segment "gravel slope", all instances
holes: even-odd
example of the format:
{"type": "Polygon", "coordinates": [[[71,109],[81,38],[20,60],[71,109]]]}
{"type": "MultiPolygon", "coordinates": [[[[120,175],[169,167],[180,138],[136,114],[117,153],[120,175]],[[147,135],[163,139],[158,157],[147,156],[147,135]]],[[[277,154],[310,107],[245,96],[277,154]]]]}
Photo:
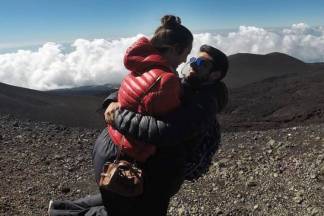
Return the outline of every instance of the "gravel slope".
{"type": "MultiPolygon", "coordinates": [[[[210,168],[208,174],[194,183],[187,182],[178,194],[173,198],[169,211],[169,215],[324,215],[324,124],[264,131],[228,132],[223,134],[223,145],[215,158],[214,164],[210,168]]],[[[0,215],[46,215],[47,206],[49,199],[68,199],[77,198],[97,192],[92,171],[91,156],[92,145],[100,131],[96,130],[77,128],[70,128],[42,122],[20,121],[8,115],[0,115],[0,192],[0,215]]]]}

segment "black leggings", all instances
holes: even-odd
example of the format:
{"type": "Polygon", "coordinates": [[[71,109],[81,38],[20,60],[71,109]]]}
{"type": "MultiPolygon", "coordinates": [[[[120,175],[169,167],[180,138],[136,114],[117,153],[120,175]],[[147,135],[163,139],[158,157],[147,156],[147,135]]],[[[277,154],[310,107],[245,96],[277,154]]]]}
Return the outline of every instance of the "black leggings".
{"type": "Polygon", "coordinates": [[[108,214],[104,206],[103,205],[102,199],[100,194],[96,194],[98,195],[90,196],[73,201],[53,201],[51,208],[49,211],[50,216],[108,216],[108,214]]]}
{"type": "MultiPolygon", "coordinates": [[[[161,150],[141,165],[144,176],[144,191],[142,195],[134,198],[123,197],[111,192],[101,191],[103,203],[107,210],[109,216],[147,215],[162,216],[166,215],[169,203],[172,196],[178,192],[184,180],[184,155],[183,151],[175,146],[167,152],[161,152],[161,150]]],[[[94,165],[96,181],[99,182],[100,176],[103,166],[106,161],[111,161],[116,158],[117,150],[116,146],[112,141],[105,128],[98,137],[94,146],[93,155],[92,155],[94,165]]]]}

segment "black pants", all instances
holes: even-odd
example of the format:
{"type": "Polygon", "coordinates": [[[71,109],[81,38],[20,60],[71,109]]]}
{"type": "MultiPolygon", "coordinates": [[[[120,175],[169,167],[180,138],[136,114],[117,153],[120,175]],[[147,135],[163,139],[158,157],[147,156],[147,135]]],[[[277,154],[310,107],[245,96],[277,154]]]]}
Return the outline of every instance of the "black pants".
{"type": "Polygon", "coordinates": [[[108,216],[107,212],[104,206],[103,205],[102,199],[100,194],[96,194],[98,195],[90,196],[73,201],[53,201],[52,207],[53,208],[49,209],[50,216],[108,216]]]}
{"type": "Polygon", "coordinates": [[[167,213],[169,202],[172,195],[178,191],[182,183],[181,181],[176,181],[170,182],[163,182],[159,185],[150,184],[145,187],[143,195],[133,198],[123,197],[113,193],[104,191],[100,194],[95,195],[72,201],[54,201],[52,207],[49,211],[51,216],[126,216],[133,215],[152,216],[150,215],[159,216],[165,216],[167,213]]]}
{"type": "MultiPolygon", "coordinates": [[[[136,215],[163,216],[167,214],[169,202],[172,196],[178,192],[184,180],[184,151],[182,145],[178,144],[164,150],[160,148],[158,152],[144,163],[139,166],[143,169],[144,179],[144,193],[140,196],[133,198],[123,197],[111,192],[101,191],[102,199],[109,216],[123,216],[136,215]]],[[[112,161],[116,158],[117,152],[116,146],[112,141],[106,129],[104,129],[97,139],[93,151],[93,159],[96,181],[99,182],[100,176],[104,163],[108,161],[112,161]]]]}
{"type": "Polygon", "coordinates": [[[101,191],[103,202],[107,210],[109,216],[117,216],[140,215],[147,216],[145,215],[163,216],[167,215],[168,208],[171,197],[178,192],[184,180],[182,172],[181,166],[176,163],[172,163],[174,160],[168,164],[167,159],[165,163],[161,163],[161,159],[159,156],[150,158],[142,167],[144,176],[144,191],[142,195],[134,198],[120,196],[108,191],[101,191]]]}
{"type": "Polygon", "coordinates": [[[166,216],[170,198],[168,197],[159,197],[157,196],[153,197],[151,196],[149,200],[144,196],[133,198],[128,198],[122,197],[118,195],[110,193],[102,193],[105,207],[107,210],[109,216],[126,216],[133,215],[152,216],[150,215],[159,216],[166,216]]]}

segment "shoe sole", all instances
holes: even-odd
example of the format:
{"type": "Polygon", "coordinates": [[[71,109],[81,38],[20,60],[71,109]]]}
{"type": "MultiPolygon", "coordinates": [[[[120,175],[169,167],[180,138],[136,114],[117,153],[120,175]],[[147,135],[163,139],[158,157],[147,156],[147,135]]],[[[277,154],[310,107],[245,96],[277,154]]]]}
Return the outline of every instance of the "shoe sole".
{"type": "Polygon", "coordinates": [[[52,216],[50,214],[51,207],[52,209],[53,200],[50,200],[48,207],[48,216],[52,216]]]}

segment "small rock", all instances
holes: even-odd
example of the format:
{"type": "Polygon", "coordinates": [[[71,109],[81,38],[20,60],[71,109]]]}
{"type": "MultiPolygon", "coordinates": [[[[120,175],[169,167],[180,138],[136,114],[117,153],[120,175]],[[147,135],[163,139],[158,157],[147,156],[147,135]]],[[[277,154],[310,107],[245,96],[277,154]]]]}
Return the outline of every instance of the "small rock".
{"type": "Polygon", "coordinates": [[[218,207],[215,209],[215,214],[218,215],[219,215],[223,214],[222,210],[218,207]]]}
{"type": "Polygon", "coordinates": [[[323,174],[324,176],[324,164],[320,167],[319,172],[322,176],[323,174]]]}
{"type": "Polygon", "coordinates": [[[169,212],[173,212],[174,211],[174,207],[172,205],[169,209],[169,212]]]}
{"type": "Polygon", "coordinates": [[[74,172],[76,170],[75,167],[68,167],[68,171],[70,172],[74,172]]]}
{"type": "Polygon", "coordinates": [[[324,181],[324,163],[319,169],[318,175],[319,179],[324,181]]]}
{"type": "MultiPolygon", "coordinates": [[[[316,160],[317,165],[318,164],[321,164],[324,160],[324,154],[322,154],[318,156],[316,160]]],[[[1,137],[0,139],[1,141],[1,137]]]]}
{"type": "Polygon", "coordinates": [[[68,187],[65,186],[61,188],[61,192],[65,194],[70,192],[72,190],[68,187]]]}
{"type": "Polygon", "coordinates": [[[311,216],[313,216],[318,215],[318,214],[320,211],[318,208],[314,207],[311,212],[311,216]]]}
{"type": "Polygon", "coordinates": [[[58,154],[54,155],[53,159],[58,160],[65,158],[64,157],[64,155],[61,155],[58,154]]]}
{"type": "Polygon", "coordinates": [[[27,187],[27,191],[30,192],[34,189],[31,185],[30,187],[27,187]]]}
{"type": "Polygon", "coordinates": [[[78,156],[76,159],[77,162],[81,162],[85,160],[85,158],[81,156],[78,156]]]}
{"type": "Polygon", "coordinates": [[[318,176],[314,173],[312,173],[310,176],[311,179],[314,179],[318,176]]]}
{"type": "Polygon", "coordinates": [[[246,186],[250,187],[254,187],[257,186],[257,182],[253,180],[248,180],[246,184],[246,186]]]}
{"type": "Polygon", "coordinates": [[[303,201],[304,200],[302,196],[297,196],[293,198],[293,201],[299,204],[301,204],[303,201]]]}
{"type": "Polygon", "coordinates": [[[219,167],[225,167],[226,165],[229,161],[229,159],[225,159],[227,158],[223,159],[222,159],[218,161],[219,167]]]}
{"type": "Polygon", "coordinates": [[[271,139],[272,140],[268,141],[267,145],[272,147],[275,143],[275,140],[271,139]]]}

